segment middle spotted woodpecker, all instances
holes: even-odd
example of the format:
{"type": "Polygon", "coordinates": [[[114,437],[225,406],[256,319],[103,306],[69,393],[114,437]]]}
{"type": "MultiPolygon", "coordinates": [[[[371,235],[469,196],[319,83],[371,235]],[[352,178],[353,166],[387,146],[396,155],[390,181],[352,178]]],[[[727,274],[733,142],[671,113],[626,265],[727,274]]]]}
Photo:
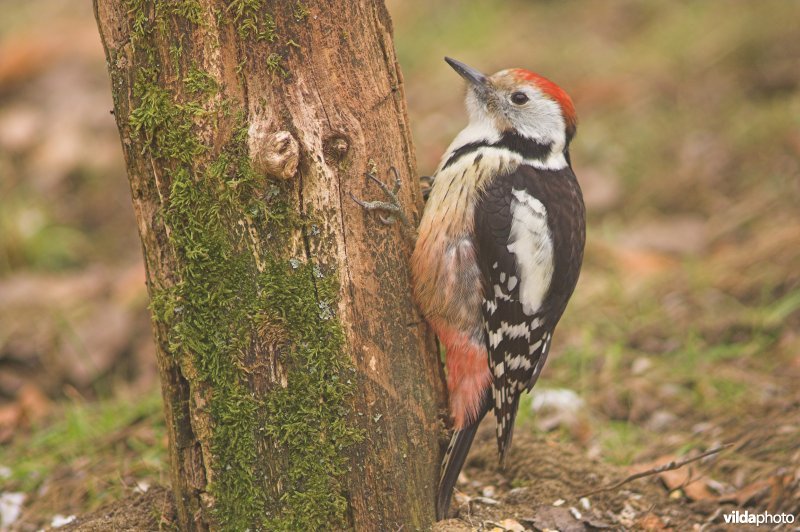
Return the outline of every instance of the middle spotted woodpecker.
{"type": "Polygon", "coordinates": [[[436,171],[420,226],[412,261],[415,299],[446,350],[447,382],[455,430],[443,461],[437,497],[437,514],[440,519],[446,516],[453,488],[481,420],[492,409],[496,419],[496,434],[501,463],[510,446],[520,395],[535,385],[551,347],[552,335],[573,292],[581,269],[585,237],[585,212],[581,191],[571,166],[568,148],[576,130],[575,108],[569,96],[553,82],[524,69],[508,69],[488,77],[456,60],[445,59],[468,83],[466,101],[470,123],[452,142],[436,171]]]}

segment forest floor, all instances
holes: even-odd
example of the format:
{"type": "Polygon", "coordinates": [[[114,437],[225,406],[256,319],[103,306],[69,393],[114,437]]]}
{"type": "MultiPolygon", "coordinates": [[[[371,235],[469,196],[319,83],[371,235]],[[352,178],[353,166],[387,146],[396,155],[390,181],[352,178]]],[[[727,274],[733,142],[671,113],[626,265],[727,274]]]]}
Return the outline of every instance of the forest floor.
{"type": "MultiPolygon", "coordinates": [[[[436,524],[434,532],[481,530],[509,531],[538,530],[583,531],[598,530],[757,530],[756,526],[726,525],[723,516],[742,509],[799,515],[797,475],[786,469],[755,474],[738,489],[732,488],[745,463],[762,466],[765,448],[774,457],[781,455],[773,450],[797,448],[792,432],[767,438],[776,425],[786,427],[797,421],[795,416],[782,418],[763,418],[747,425],[749,437],[739,432],[718,435],[731,446],[689,464],[689,456],[664,455],[652,461],[625,467],[587,456],[586,449],[557,437],[521,430],[504,469],[498,468],[493,429],[487,423],[479,433],[465,470],[460,478],[451,511],[452,518],[436,524]],[[671,463],[681,466],[656,473],[657,468],[671,463]],[[646,473],[642,478],[630,479],[636,473],[646,473]]],[[[54,523],[69,521],[60,529],[90,531],[121,530],[173,530],[175,515],[171,492],[161,484],[149,485],[155,471],[132,470],[129,465],[141,459],[142,446],[161,447],[165,444],[154,441],[150,426],[159,424],[157,410],[152,415],[121,421],[113,437],[92,441],[92,450],[82,449],[82,458],[54,468],[23,513],[15,530],[36,530],[54,523]],[[59,514],[61,521],[52,519],[52,508],[73,509],[85,506],[85,498],[98,495],[115,472],[122,488],[97,510],[82,514],[59,514]]]]}
{"type": "MultiPolygon", "coordinates": [[[[529,66],[559,81],[574,97],[582,123],[571,153],[588,208],[588,239],[582,280],[554,338],[553,354],[532,396],[523,400],[512,450],[504,470],[498,469],[490,419],[480,432],[451,505],[455,518],[437,525],[437,530],[552,529],[725,530],[724,514],[734,511],[789,513],[800,520],[800,133],[800,41],[796,37],[800,4],[780,0],[740,4],[613,1],[598,3],[440,2],[390,1],[421,175],[430,173],[447,143],[465,123],[460,82],[440,58],[448,54],[488,72],[513,65],[529,66]],[[689,464],[586,496],[642,470],[723,447],[719,453],[689,464]]],[[[27,531],[59,526],[87,530],[172,528],[165,434],[140,252],[102,52],[89,4],[51,0],[4,0],[0,20],[0,529],[27,531]]]]}

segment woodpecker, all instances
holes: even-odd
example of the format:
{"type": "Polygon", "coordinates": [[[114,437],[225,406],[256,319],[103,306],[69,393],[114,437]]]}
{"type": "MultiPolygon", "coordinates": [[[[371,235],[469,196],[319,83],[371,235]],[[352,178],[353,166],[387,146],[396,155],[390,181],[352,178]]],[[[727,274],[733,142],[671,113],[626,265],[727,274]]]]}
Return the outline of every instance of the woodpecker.
{"type": "Polygon", "coordinates": [[[585,211],[581,190],[572,170],[568,147],[576,131],[576,115],[572,100],[557,84],[525,69],[507,69],[488,76],[454,59],[444,59],[467,83],[466,105],[470,124],[455,137],[436,170],[420,225],[412,260],[414,296],[422,312],[445,348],[450,410],[455,430],[443,460],[437,496],[437,519],[445,518],[454,485],[465,460],[478,426],[489,410],[494,410],[497,442],[501,465],[511,444],[514,422],[521,394],[535,385],[550,350],[553,333],[575,288],[582,263],[585,238],[585,211]]]}

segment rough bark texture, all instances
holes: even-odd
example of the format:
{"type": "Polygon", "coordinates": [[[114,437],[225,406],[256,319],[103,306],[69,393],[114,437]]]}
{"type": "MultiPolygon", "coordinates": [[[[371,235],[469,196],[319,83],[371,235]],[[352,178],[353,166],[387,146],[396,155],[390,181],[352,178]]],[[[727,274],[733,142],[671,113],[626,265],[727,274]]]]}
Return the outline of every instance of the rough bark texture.
{"type": "Polygon", "coordinates": [[[399,69],[394,55],[389,15],[380,1],[264,2],[260,0],[95,0],[95,10],[111,76],[115,112],[127,163],[134,206],[144,251],[171,449],[173,490],[184,529],[327,529],[394,530],[426,527],[432,520],[445,394],[433,340],[410,299],[408,260],[412,244],[398,226],[385,227],[350,200],[349,193],[373,199],[381,193],[363,177],[371,169],[388,181],[387,169],[394,165],[405,179],[399,197],[414,223],[421,205],[399,69]]]}

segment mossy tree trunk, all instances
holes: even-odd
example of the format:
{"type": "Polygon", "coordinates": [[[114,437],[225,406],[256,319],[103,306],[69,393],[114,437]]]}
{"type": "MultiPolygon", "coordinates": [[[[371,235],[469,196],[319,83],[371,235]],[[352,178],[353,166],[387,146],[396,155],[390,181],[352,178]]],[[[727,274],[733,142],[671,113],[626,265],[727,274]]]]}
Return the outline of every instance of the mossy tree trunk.
{"type": "Polygon", "coordinates": [[[145,259],[170,443],[173,487],[182,529],[340,529],[381,530],[425,528],[432,520],[445,394],[433,340],[410,299],[408,261],[412,244],[398,226],[385,227],[350,200],[349,193],[368,199],[381,194],[363,175],[371,169],[388,179],[387,168],[394,165],[405,179],[399,197],[413,222],[421,206],[399,69],[395,58],[389,17],[381,1],[141,0],[95,0],[95,10],[111,77],[114,102],[145,259]]]}

